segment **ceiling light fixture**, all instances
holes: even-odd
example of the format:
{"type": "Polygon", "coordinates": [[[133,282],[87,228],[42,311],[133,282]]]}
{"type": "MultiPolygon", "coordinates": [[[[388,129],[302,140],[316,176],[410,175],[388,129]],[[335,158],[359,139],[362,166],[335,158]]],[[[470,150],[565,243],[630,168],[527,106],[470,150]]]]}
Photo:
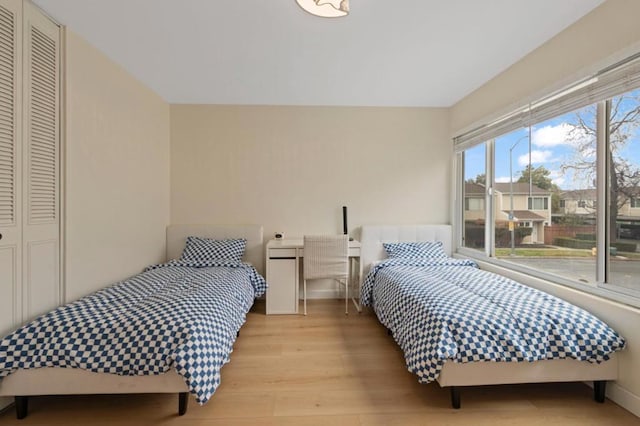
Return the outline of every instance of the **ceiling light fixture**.
{"type": "Polygon", "coordinates": [[[299,6],[307,12],[314,15],[322,17],[342,17],[348,15],[349,11],[349,0],[296,0],[299,6]]]}

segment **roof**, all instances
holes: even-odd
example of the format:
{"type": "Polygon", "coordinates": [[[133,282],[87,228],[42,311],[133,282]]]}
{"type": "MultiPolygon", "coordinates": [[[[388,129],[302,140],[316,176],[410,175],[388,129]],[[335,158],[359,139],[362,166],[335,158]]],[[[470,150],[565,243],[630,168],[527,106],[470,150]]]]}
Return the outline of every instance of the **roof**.
{"type": "Polygon", "coordinates": [[[565,200],[596,200],[597,196],[596,189],[581,189],[579,190],[574,190],[564,191],[560,193],[560,199],[565,200]]]}
{"type": "MultiPolygon", "coordinates": [[[[514,210],[514,220],[521,221],[525,220],[528,221],[544,221],[547,219],[529,210],[514,210]]],[[[508,217],[511,211],[508,210],[502,210],[508,217]]]]}
{"type": "Polygon", "coordinates": [[[465,182],[465,195],[484,195],[486,191],[485,190],[485,186],[481,184],[465,182]]]}
{"type": "MultiPolygon", "coordinates": [[[[595,188],[587,188],[589,189],[570,190],[564,191],[560,193],[560,199],[567,200],[597,200],[597,193],[595,188]]],[[[619,192],[628,196],[636,196],[640,195],[640,187],[624,187],[619,189],[619,192]]]]}
{"type": "MultiPolygon", "coordinates": [[[[511,185],[513,185],[513,194],[530,194],[530,184],[526,182],[513,182],[512,184],[508,182],[497,182],[494,187],[498,191],[502,192],[503,194],[507,193],[511,193],[511,185]]],[[[542,189],[535,185],[531,185],[531,193],[538,195],[551,195],[551,191],[542,189]]]]}

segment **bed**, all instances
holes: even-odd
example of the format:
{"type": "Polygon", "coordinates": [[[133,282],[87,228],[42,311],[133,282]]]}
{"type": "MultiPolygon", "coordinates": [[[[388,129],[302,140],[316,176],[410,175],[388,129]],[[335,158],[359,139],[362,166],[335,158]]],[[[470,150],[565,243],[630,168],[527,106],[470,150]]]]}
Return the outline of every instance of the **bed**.
{"type": "Polygon", "coordinates": [[[186,413],[190,393],[201,405],[210,398],[220,381],[220,369],[228,360],[236,337],[255,298],[265,292],[266,284],[253,266],[261,268],[263,256],[263,231],[260,225],[221,226],[217,225],[172,225],[167,228],[167,259],[175,259],[164,264],[151,266],[144,272],[44,315],[0,341],[0,383],[0,396],[14,396],[17,418],[24,418],[27,414],[28,397],[39,395],[142,393],[175,393],[179,395],[178,414],[186,413]],[[207,239],[232,241],[234,245],[223,242],[211,249],[212,241],[207,239]],[[34,339],[47,345],[44,349],[33,345],[34,339]],[[57,329],[69,334],[57,335],[57,329]],[[71,332],[83,332],[83,338],[71,332]],[[133,349],[126,346],[128,341],[133,344],[133,349]],[[189,258],[185,245],[188,239],[189,258]],[[116,330],[122,337],[114,338],[116,330]],[[49,350],[44,359],[40,354],[49,350]],[[240,247],[235,242],[245,240],[240,247]]]}
{"type": "MultiPolygon", "coordinates": [[[[427,383],[436,380],[440,386],[451,388],[451,406],[460,409],[460,387],[469,386],[545,382],[594,381],[594,400],[601,402],[605,400],[606,381],[618,379],[616,351],[624,348],[625,341],[611,329],[594,332],[588,328],[583,337],[603,340],[585,343],[562,329],[560,323],[587,323],[589,328],[599,320],[584,311],[554,297],[477,268],[474,262],[463,259],[451,259],[452,231],[449,225],[420,225],[416,226],[363,226],[361,233],[361,260],[364,272],[361,290],[361,304],[372,307],[379,319],[403,350],[408,370],[416,374],[420,382],[427,383]],[[440,241],[444,257],[427,261],[406,254],[394,259],[387,259],[387,250],[409,247],[413,244],[387,244],[440,241]],[[522,319],[513,312],[533,318],[553,319],[548,322],[545,335],[531,325],[518,323],[522,319]],[[535,347],[522,349],[514,340],[514,332],[535,347]],[[543,297],[546,304],[543,308],[531,307],[527,301],[543,297]],[[553,306],[558,306],[566,317],[553,318],[553,306]],[[494,279],[508,290],[490,290],[494,279]],[[478,311],[496,315],[498,326],[493,319],[479,316],[478,311]],[[557,343],[555,339],[565,339],[569,343],[557,343]],[[506,296],[517,293],[517,298],[506,296]],[[573,341],[580,342],[574,349],[573,341]]],[[[431,244],[416,244],[422,248],[431,244]]]]}

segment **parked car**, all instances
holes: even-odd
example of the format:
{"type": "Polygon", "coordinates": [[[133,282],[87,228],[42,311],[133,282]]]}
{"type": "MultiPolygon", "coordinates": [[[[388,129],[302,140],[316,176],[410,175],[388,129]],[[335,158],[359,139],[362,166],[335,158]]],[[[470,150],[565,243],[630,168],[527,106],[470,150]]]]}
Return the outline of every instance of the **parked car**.
{"type": "Polygon", "coordinates": [[[619,238],[640,240],[640,225],[620,225],[619,230],[619,238]]]}

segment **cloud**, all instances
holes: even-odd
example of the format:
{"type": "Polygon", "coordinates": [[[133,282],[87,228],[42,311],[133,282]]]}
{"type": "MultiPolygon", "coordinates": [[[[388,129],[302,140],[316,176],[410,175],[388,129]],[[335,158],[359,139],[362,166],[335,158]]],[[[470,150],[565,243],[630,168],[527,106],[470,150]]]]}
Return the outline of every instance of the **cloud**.
{"type": "Polygon", "coordinates": [[[551,170],[549,176],[552,182],[553,183],[560,187],[565,183],[566,179],[565,180],[565,175],[559,170],[551,170]]]}
{"type": "MultiPolygon", "coordinates": [[[[549,162],[553,154],[553,152],[549,150],[539,151],[541,150],[531,150],[531,163],[534,164],[541,163],[545,163],[549,162]]],[[[518,164],[521,166],[525,166],[529,164],[529,154],[525,154],[518,157],[518,164]]]]}
{"type": "Polygon", "coordinates": [[[508,176],[504,176],[502,177],[497,177],[495,178],[495,182],[500,183],[506,183],[510,182],[510,178],[508,176]]]}
{"type": "Polygon", "coordinates": [[[564,174],[558,170],[552,170],[549,175],[550,180],[551,179],[552,183],[560,187],[565,183],[566,179],[564,174]]]}
{"type": "Polygon", "coordinates": [[[554,126],[549,125],[539,128],[532,129],[532,144],[538,147],[552,147],[562,145],[568,145],[575,146],[581,143],[588,141],[590,137],[582,129],[577,129],[573,126],[565,122],[564,122],[554,126]]]}

